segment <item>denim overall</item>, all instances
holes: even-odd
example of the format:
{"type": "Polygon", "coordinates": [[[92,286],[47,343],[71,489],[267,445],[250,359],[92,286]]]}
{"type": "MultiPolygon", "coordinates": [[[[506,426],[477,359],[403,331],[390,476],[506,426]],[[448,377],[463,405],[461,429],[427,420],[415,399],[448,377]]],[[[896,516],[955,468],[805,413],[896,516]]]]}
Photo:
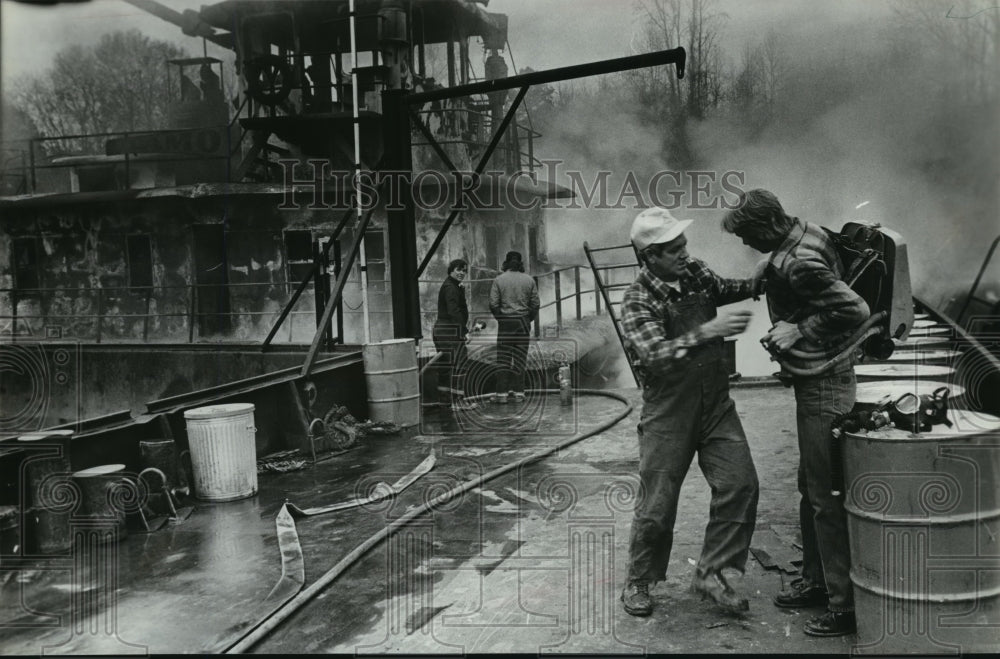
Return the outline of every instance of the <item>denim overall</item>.
{"type": "MultiPolygon", "coordinates": [[[[704,572],[730,567],[743,571],[754,529],[758,496],[758,480],[744,432],[729,392],[728,377],[723,359],[723,340],[718,338],[692,348],[666,372],[647,374],[643,392],[644,404],[638,429],[640,456],[639,473],[642,490],[635,506],[630,542],[630,559],[628,579],[654,583],[664,580],[671,550],[680,489],[695,453],[702,471],[712,490],[709,518],[698,568],[704,572]]],[[[692,292],[677,301],[665,303],[665,326],[670,339],[676,338],[714,318],[717,314],[714,302],[708,294],[692,292]]]]}

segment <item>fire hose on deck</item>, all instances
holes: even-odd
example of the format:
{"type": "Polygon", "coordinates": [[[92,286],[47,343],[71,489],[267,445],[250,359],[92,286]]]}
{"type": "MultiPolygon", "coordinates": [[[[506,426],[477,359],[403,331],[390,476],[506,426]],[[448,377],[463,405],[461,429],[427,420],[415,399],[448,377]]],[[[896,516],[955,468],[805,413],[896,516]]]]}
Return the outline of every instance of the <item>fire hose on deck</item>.
{"type": "MultiPolygon", "coordinates": [[[[615,417],[586,432],[574,436],[555,445],[493,470],[439,495],[430,501],[406,513],[361,543],[312,584],[281,605],[257,623],[246,633],[224,648],[224,653],[242,653],[249,650],[275,630],[278,626],[339,577],[343,572],[372,548],[406,525],[425,513],[486,482],[544,458],[582,440],[607,430],[629,415],[634,407],[623,395],[598,390],[577,389],[574,393],[612,398],[625,404],[625,409],[615,417]]],[[[535,389],[528,392],[545,395],[561,393],[559,389],[535,389]]]]}

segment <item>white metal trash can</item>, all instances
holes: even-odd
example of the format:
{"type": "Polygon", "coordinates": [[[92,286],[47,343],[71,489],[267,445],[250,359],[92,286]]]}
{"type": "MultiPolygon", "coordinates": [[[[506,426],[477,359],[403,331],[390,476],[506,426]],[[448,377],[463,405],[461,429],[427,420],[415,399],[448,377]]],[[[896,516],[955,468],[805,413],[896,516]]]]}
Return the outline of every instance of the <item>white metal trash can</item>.
{"type": "Polygon", "coordinates": [[[199,499],[218,502],[242,499],[255,495],[258,488],[256,464],[254,405],[249,403],[233,403],[213,405],[184,411],[191,458],[195,494],[199,499]]]}

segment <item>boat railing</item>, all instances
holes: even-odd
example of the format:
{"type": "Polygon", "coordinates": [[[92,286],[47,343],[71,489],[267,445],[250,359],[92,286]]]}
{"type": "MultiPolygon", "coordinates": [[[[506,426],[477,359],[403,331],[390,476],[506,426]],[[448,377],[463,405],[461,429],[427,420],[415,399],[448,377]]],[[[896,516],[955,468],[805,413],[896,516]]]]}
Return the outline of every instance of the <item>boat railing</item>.
{"type": "MultiPolygon", "coordinates": [[[[5,340],[82,340],[98,343],[168,341],[176,343],[193,343],[205,340],[254,340],[265,334],[269,325],[280,311],[280,304],[261,305],[259,300],[288,298],[296,282],[243,282],[136,286],[0,288],[0,335],[5,340]]],[[[603,314],[602,301],[585,266],[571,265],[534,275],[542,304],[533,328],[534,337],[563,330],[567,320],[603,314]]],[[[282,330],[281,337],[287,344],[308,341],[315,329],[316,310],[314,285],[309,286],[313,293],[291,311],[292,321],[282,330]]],[[[490,319],[488,293],[497,272],[482,268],[480,276],[465,280],[470,292],[470,314],[474,320],[490,319]]],[[[424,327],[432,327],[436,314],[436,293],[442,281],[425,279],[419,280],[423,302],[424,327]]],[[[347,305],[341,310],[344,317],[367,314],[389,318],[392,311],[373,303],[368,310],[347,305]]],[[[338,320],[336,342],[343,342],[343,320],[338,320]]],[[[387,281],[369,280],[369,285],[385,288],[387,281]]]]}
{"type": "Polygon", "coordinates": [[[143,130],[61,135],[56,137],[36,137],[29,140],[18,162],[2,168],[4,178],[19,177],[24,179],[23,193],[64,192],[83,192],[88,185],[81,183],[81,173],[89,169],[98,177],[107,178],[94,186],[94,191],[154,187],[155,176],[144,184],[133,177],[139,166],[167,163],[218,163],[218,169],[206,174],[205,182],[228,180],[231,160],[243,147],[244,133],[231,138],[231,123],[189,129],[143,130]],[[76,175],[69,179],[52,178],[61,171],[73,171],[76,175]]]}
{"type": "MultiPolygon", "coordinates": [[[[589,315],[600,315],[604,313],[601,297],[586,266],[571,265],[532,275],[538,288],[540,300],[539,314],[532,327],[532,333],[537,338],[550,332],[561,332],[569,319],[580,320],[589,315]]],[[[470,290],[469,311],[471,320],[490,317],[488,298],[489,285],[495,276],[471,278],[464,282],[470,290]]],[[[434,296],[441,284],[440,280],[420,279],[422,300],[436,299],[434,296]]],[[[436,305],[425,304],[422,313],[424,327],[431,327],[436,317],[436,305]]]]}
{"type": "MultiPolygon", "coordinates": [[[[459,105],[419,110],[415,113],[424,121],[431,133],[441,133],[441,139],[435,139],[439,145],[458,144],[468,147],[472,154],[484,151],[492,138],[492,118],[489,112],[481,111],[467,105],[459,105]]],[[[531,127],[515,120],[510,125],[494,156],[497,161],[502,162],[508,171],[525,170],[530,172],[541,166],[541,162],[534,154],[534,140],[542,135],[531,127]],[[521,144],[521,136],[524,136],[524,145],[521,144]]],[[[421,140],[413,140],[412,146],[430,146],[429,142],[421,140]]]]}

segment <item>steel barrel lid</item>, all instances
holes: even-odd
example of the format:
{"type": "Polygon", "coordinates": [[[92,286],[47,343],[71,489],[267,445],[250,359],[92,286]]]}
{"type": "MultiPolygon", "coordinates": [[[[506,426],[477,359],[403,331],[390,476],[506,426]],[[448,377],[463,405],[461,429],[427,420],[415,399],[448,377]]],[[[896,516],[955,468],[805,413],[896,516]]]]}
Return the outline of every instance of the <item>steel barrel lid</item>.
{"type": "Polygon", "coordinates": [[[911,335],[906,341],[893,340],[895,350],[900,351],[904,351],[922,349],[945,349],[954,340],[947,336],[937,335],[915,336],[911,335]]]}
{"type": "Polygon", "coordinates": [[[930,327],[913,328],[907,337],[910,339],[918,337],[939,336],[945,336],[949,335],[953,332],[950,327],[943,325],[938,325],[930,327]]]}
{"type": "Polygon", "coordinates": [[[887,398],[894,401],[905,394],[910,393],[917,395],[931,395],[935,391],[943,387],[949,389],[949,399],[955,399],[965,394],[965,387],[957,384],[951,384],[943,381],[927,380],[888,380],[882,381],[859,382],[857,386],[856,400],[857,404],[873,405],[881,402],[887,398]]]}
{"type": "Polygon", "coordinates": [[[105,476],[124,470],[126,465],[119,463],[117,464],[109,464],[101,465],[77,471],[73,475],[74,478],[83,478],[105,476]]]}
{"type": "Polygon", "coordinates": [[[939,379],[943,378],[947,379],[956,371],[953,367],[944,365],[916,363],[912,362],[888,362],[856,365],[854,370],[858,378],[877,378],[900,379],[906,380],[935,378],[939,379]]]}
{"type": "Polygon", "coordinates": [[[919,349],[915,350],[907,350],[896,352],[882,361],[891,362],[905,362],[923,364],[928,364],[932,363],[945,364],[951,363],[962,354],[958,350],[935,349],[919,349]]]}

